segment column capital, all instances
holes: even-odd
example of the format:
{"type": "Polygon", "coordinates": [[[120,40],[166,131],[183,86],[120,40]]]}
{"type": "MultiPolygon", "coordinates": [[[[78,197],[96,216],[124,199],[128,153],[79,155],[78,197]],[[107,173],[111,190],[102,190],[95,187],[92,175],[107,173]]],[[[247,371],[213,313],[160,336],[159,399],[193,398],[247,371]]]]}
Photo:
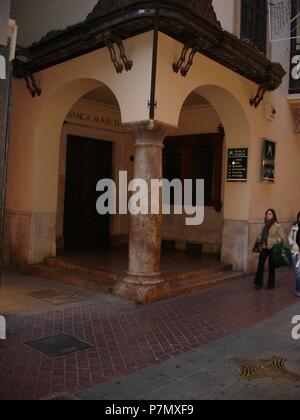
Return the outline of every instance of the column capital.
{"type": "Polygon", "coordinates": [[[168,125],[159,121],[151,120],[142,121],[124,124],[122,126],[125,130],[131,133],[134,137],[136,141],[135,146],[155,146],[162,147],[165,137],[171,135],[177,131],[178,127],[168,125]]]}

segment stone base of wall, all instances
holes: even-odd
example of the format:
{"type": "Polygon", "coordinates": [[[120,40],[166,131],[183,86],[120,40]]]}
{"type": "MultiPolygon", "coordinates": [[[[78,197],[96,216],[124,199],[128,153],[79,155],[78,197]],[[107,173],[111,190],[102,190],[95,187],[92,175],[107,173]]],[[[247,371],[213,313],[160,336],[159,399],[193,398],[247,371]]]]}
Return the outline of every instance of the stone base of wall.
{"type": "Polygon", "coordinates": [[[22,268],[28,265],[42,263],[46,257],[52,257],[56,255],[56,237],[55,233],[56,221],[56,213],[32,213],[22,212],[6,211],[5,217],[4,238],[4,266],[7,268],[22,268]]]}
{"type": "MultiPolygon", "coordinates": [[[[222,255],[222,262],[232,264],[234,270],[252,274],[256,273],[259,255],[252,252],[256,240],[262,228],[262,223],[252,223],[241,221],[232,221],[226,220],[224,224],[222,255]]],[[[287,242],[289,231],[292,225],[292,221],[281,223],[285,233],[285,239],[287,242]]]]}
{"type": "Polygon", "coordinates": [[[238,221],[233,221],[225,220],[224,224],[222,254],[221,259],[223,263],[230,264],[232,265],[234,270],[244,272],[248,272],[248,261],[249,239],[249,226],[248,222],[238,221]]]}

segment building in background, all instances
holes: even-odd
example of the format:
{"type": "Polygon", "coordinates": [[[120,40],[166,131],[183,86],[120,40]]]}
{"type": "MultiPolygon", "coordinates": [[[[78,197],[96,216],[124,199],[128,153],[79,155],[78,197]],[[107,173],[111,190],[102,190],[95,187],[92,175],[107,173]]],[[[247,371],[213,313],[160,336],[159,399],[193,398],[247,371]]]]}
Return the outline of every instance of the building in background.
{"type": "Polygon", "coordinates": [[[297,109],[300,80],[290,81],[290,50],[293,63],[296,45],[289,39],[272,43],[269,35],[268,2],[264,0],[135,1],[55,0],[46,3],[35,0],[12,0],[12,12],[19,25],[19,47],[14,66],[14,101],[10,139],[8,177],[5,223],[5,260],[7,265],[22,268],[39,264],[67,249],[90,249],[94,247],[129,245],[129,267],[127,273],[114,289],[117,294],[144,302],[162,298],[167,295],[169,286],[161,274],[161,245],[187,252],[198,249],[241,272],[253,272],[257,262],[252,250],[266,208],[274,207],[287,231],[299,208],[300,192],[297,188],[300,156],[297,109]],[[97,180],[108,177],[116,179],[120,170],[128,170],[129,178],[135,175],[148,181],[154,178],[205,178],[205,223],[196,227],[185,226],[185,216],[124,216],[99,217],[95,211],[97,180]]]}

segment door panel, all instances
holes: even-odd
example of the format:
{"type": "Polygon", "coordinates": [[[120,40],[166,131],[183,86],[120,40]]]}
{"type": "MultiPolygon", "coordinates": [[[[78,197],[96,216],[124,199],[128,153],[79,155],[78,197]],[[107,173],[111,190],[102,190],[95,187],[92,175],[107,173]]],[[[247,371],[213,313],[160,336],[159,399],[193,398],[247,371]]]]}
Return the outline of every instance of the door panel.
{"type": "Polygon", "coordinates": [[[67,248],[74,247],[90,247],[107,245],[109,243],[110,225],[110,220],[109,215],[105,216],[98,215],[96,208],[96,204],[99,193],[96,192],[96,186],[99,180],[112,177],[112,143],[103,141],[73,136],[68,137],[66,181],[64,232],[65,245],[67,248]]]}

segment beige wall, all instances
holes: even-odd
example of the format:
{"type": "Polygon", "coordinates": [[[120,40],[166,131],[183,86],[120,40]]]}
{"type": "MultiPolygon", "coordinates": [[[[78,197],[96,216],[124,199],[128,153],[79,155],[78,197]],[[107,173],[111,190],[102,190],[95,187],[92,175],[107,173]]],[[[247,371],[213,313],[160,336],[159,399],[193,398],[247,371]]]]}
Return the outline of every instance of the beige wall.
{"type": "MultiPolygon", "coordinates": [[[[118,180],[118,173],[122,170],[128,171],[130,181],[133,175],[133,163],[129,158],[135,154],[134,142],[122,129],[120,111],[113,107],[90,101],[80,100],[69,112],[66,119],[67,124],[63,128],[61,138],[57,220],[57,244],[63,247],[63,226],[65,183],[66,153],[66,142],[69,134],[114,142],[113,157],[114,179],[118,180]],[[102,125],[98,125],[102,120],[102,125]]],[[[199,243],[204,245],[204,252],[220,253],[222,244],[223,216],[212,208],[206,208],[204,225],[193,227],[185,227],[185,216],[172,215],[164,217],[164,223],[163,238],[176,241],[179,248],[184,249],[187,242],[199,243]]],[[[208,105],[186,107],[181,113],[179,129],[177,134],[184,135],[196,134],[215,133],[220,123],[220,119],[212,107],[208,105]]],[[[111,233],[113,243],[125,243],[129,232],[129,216],[112,216],[111,233]]]]}
{"type": "Polygon", "coordinates": [[[50,229],[46,240],[32,224],[55,226],[57,209],[60,144],[61,130],[67,114],[73,105],[84,95],[92,90],[105,85],[112,90],[116,97],[120,107],[121,118],[123,123],[148,119],[148,104],[150,88],[153,36],[151,32],[125,41],[125,48],[134,63],[132,71],[118,75],[114,70],[109,54],[106,49],[91,53],[46,70],[36,75],[42,89],[42,95],[34,100],[30,95],[23,80],[14,81],[14,102],[9,150],[7,198],[6,207],[8,216],[6,225],[7,261],[16,261],[15,250],[20,249],[17,253],[21,262],[25,260],[30,263],[41,262],[41,255],[48,256],[55,255],[56,229],[50,229]],[[18,231],[25,230],[28,234],[20,246],[14,232],[18,224],[18,231]],[[42,247],[46,252],[39,252],[42,247]]]}
{"type": "MultiPolygon", "coordinates": [[[[160,34],[157,86],[157,100],[158,104],[156,118],[172,125],[178,124],[182,107],[189,94],[195,90],[207,99],[217,112],[225,128],[227,147],[247,147],[251,144],[252,130],[250,118],[254,111],[249,105],[249,98],[256,90],[255,85],[200,54],[196,56],[188,77],[184,78],[173,72],[170,64],[180,56],[181,45],[167,36],[160,34]],[[176,91],[176,97],[172,94],[176,91]]],[[[249,214],[249,195],[250,183],[245,184],[226,184],[225,191],[225,201],[224,218],[238,220],[248,220],[249,214]]]]}
{"type": "MultiPolygon", "coordinates": [[[[277,116],[273,122],[266,119],[263,104],[255,110],[249,104],[249,99],[257,93],[256,85],[200,54],[196,55],[194,64],[186,78],[172,72],[172,64],[180,56],[182,45],[160,33],[156,96],[157,104],[156,119],[172,126],[181,125],[177,133],[216,132],[216,122],[221,121],[226,131],[226,147],[249,147],[249,178],[247,183],[227,183],[224,176],[223,190],[224,208],[223,261],[232,263],[236,269],[248,270],[252,256],[250,252],[255,230],[262,219],[266,208],[273,207],[278,211],[280,219],[288,225],[295,216],[300,202],[300,191],[297,187],[300,155],[300,136],[294,134],[292,116],[284,89],[266,95],[265,100],[277,108],[277,116]],[[276,181],[274,185],[264,184],[260,181],[261,159],[261,146],[263,136],[277,141],[276,181]],[[203,110],[190,110],[182,114],[182,107],[189,94],[195,90],[209,101],[215,111],[203,110]]],[[[152,32],[125,41],[125,48],[134,63],[132,72],[116,75],[106,50],[97,51],[44,71],[37,75],[43,91],[41,98],[32,99],[25,87],[25,81],[14,81],[15,96],[9,154],[6,228],[7,234],[7,254],[14,260],[20,259],[29,262],[40,262],[42,257],[55,254],[56,228],[55,230],[58,196],[59,163],[62,126],[67,114],[72,107],[84,94],[104,84],[112,90],[118,100],[122,122],[142,121],[149,118],[148,104],[151,82],[152,32]],[[26,239],[20,244],[18,232],[26,232],[26,239]]],[[[213,242],[220,241],[221,218],[208,211],[206,218],[216,225],[212,234],[204,225],[195,235],[195,241],[203,235],[213,237],[213,242]]],[[[177,232],[166,231],[173,228],[174,223],[165,222],[165,235],[183,238],[186,232],[179,223],[177,232]]],[[[116,230],[123,233],[124,224],[116,230]]]]}
{"type": "Polygon", "coordinates": [[[26,89],[24,81],[15,81],[14,87],[15,95],[11,133],[10,156],[8,171],[10,180],[10,186],[7,193],[7,208],[16,210],[56,212],[57,181],[57,174],[59,151],[59,141],[61,129],[66,116],[73,105],[86,93],[104,84],[112,89],[119,103],[123,123],[148,119],[149,114],[148,107],[151,73],[152,41],[152,32],[132,39],[126,42],[126,48],[135,64],[132,71],[118,76],[114,70],[107,50],[98,51],[70,61],[39,73],[37,77],[43,91],[41,97],[32,99],[29,93],[26,89]]]}
{"type": "Polygon", "coordinates": [[[179,74],[174,74],[170,64],[179,58],[181,50],[181,45],[167,36],[160,34],[159,55],[159,67],[157,79],[157,119],[174,125],[178,122],[183,103],[188,95],[195,90],[207,99],[215,109],[221,120],[226,132],[226,148],[235,147],[249,147],[249,174],[247,183],[224,183],[224,209],[225,229],[223,239],[223,260],[227,262],[235,261],[235,268],[249,269],[249,261],[252,257],[250,250],[252,245],[252,224],[259,224],[263,219],[265,210],[270,207],[274,207],[278,212],[280,219],[288,226],[294,218],[300,204],[300,190],[294,188],[297,182],[297,178],[300,154],[300,136],[293,133],[293,123],[291,110],[287,102],[286,85],[287,77],[282,88],[273,93],[268,93],[265,97],[265,101],[275,106],[277,113],[275,121],[269,121],[264,114],[265,104],[261,104],[257,109],[252,108],[249,103],[250,98],[256,95],[257,88],[255,84],[201,55],[195,57],[194,64],[186,78],[182,78],[179,74]],[[275,184],[263,184],[260,179],[261,169],[262,140],[264,137],[277,141],[276,180],[275,184]],[[176,91],[176,97],[171,93],[176,91]]]}
{"type": "Polygon", "coordinates": [[[160,33],[160,46],[159,67],[157,85],[157,97],[158,102],[157,119],[173,124],[179,121],[179,117],[183,103],[191,91],[196,90],[209,101],[217,112],[225,128],[227,147],[250,147],[250,167],[248,184],[227,184],[225,188],[225,218],[236,220],[260,220],[266,206],[270,205],[278,208],[282,219],[290,219],[295,212],[300,198],[300,190],[295,191],[292,187],[295,183],[297,175],[298,159],[300,155],[300,142],[299,135],[294,134],[292,116],[285,93],[281,90],[266,95],[265,102],[269,102],[275,106],[277,114],[274,122],[268,121],[265,117],[263,104],[256,109],[250,106],[249,100],[256,92],[258,86],[205,57],[197,55],[193,66],[187,78],[174,74],[169,63],[174,61],[180,52],[181,44],[160,33]],[[277,169],[277,177],[275,185],[260,183],[262,137],[273,139],[278,142],[277,169]],[[251,200],[251,195],[259,198],[255,201],[251,200]],[[176,97],[171,94],[176,91],[176,97]]]}
{"type": "Polygon", "coordinates": [[[221,24],[224,30],[226,30],[231,33],[236,33],[237,29],[236,20],[237,22],[237,7],[239,6],[240,0],[213,0],[213,4],[217,17],[221,24]]]}

